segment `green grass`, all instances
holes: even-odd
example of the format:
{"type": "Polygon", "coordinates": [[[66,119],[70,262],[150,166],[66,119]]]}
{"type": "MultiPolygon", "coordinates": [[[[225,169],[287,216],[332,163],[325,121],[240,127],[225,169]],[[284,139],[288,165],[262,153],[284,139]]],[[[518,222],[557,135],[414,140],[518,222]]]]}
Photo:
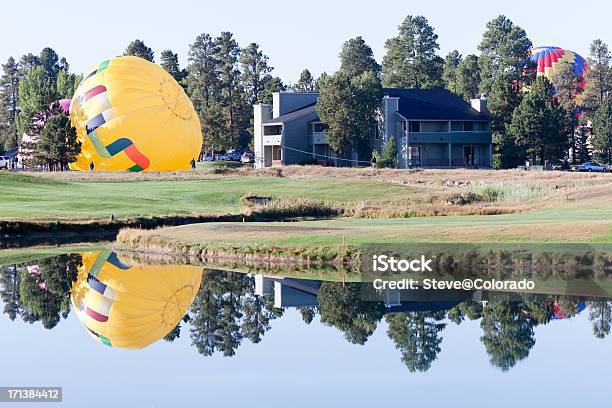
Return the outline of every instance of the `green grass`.
{"type": "Polygon", "coordinates": [[[355,245],[371,243],[464,242],[540,242],[544,243],[561,242],[612,242],[612,206],[602,204],[546,209],[524,213],[490,216],[468,216],[418,217],[402,219],[373,219],[341,218],[329,220],[282,223],[248,223],[244,224],[222,223],[197,224],[161,229],[155,232],[163,237],[187,242],[220,243],[242,246],[263,246],[268,245],[310,247],[322,246],[355,245]]]}
{"type": "Polygon", "coordinates": [[[120,218],[125,217],[172,214],[222,214],[240,212],[240,198],[246,194],[252,194],[304,198],[342,204],[361,200],[390,199],[410,195],[413,189],[408,187],[385,184],[378,181],[330,179],[309,179],[269,177],[228,177],[210,176],[196,179],[118,182],[78,181],[57,181],[52,179],[0,172],[0,219],[20,219],[24,220],[40,218],[65,219],[107,219],[111,213],[120,218]]]}

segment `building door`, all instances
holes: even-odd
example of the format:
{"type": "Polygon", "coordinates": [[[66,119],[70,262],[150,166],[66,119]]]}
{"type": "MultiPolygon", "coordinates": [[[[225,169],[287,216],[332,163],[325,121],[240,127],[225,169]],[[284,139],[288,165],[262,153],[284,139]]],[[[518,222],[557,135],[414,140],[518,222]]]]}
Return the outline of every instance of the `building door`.
{"type": "Polygon", "coordinates": [[[421,166],[421,147],[419,146],[409,146],[408,157],[408,165],[412,167],[413,166],[421,166]]]}
{"type": "Polygon", "coordinates": [[[464,157],[465,165],[468,166],[475,166],[480,165],[480,147],[478,146],[464,146],[464,157]]]}

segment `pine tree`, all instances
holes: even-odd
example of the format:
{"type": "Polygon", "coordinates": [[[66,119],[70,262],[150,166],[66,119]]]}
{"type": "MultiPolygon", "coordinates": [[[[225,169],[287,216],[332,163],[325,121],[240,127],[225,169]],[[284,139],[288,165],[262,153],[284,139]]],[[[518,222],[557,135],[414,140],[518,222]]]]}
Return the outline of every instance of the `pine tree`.
{"type": "Polygon", "coordinates": [[[572,63],[565,61],[557,65],[556,72],[552,79],[552,83],[556,92],[555,99],[559,106],[563,111],[563,125],[571,138],[570,147],[572,162],[575,165],[577,161],[577,144],[575,134],[576,129],[578,125],[577,108],[576,96],[580,94],[581,90],[576,83],[582,78],[577,78],[573,70],[572,63]]]}
{"type": "Polygon", "coordinates": [[[151,62],[155,61],[154,60],[154,54],[153,50],[149,47],[142,41],[140,39],[136,39],[129,44],[126,49],[123,55],[129,56],[127,55],[136,56],[145,59],[151,62]]]}
{"type": "Polygon", "coordinates": [[[44,71],[46,76],[50,79],[52,83],[55,83],[60,70],[59,60],[59,56],[53,49],[49,47],[45,47],[41,52],[38,58],[38,62],[42,67],[44,71]]]}
{"type": "Polygon", "coordinates": [[[438,37],[434,30],[425,17],[408,15],[399,27],[399,35],[388,40],[385,44],[387,51],[383,59],[382,70],[382,79],[384,87],[415,88],[443,87],[442,74],[444,60],[435,53],[439,50],[438,37]]]}
{"type": "Polygon", "coordinates": [[[530,51],[532,44],[528,38],[525,31],[520,27],[515,24],[505,16],[501,15],[488,23],[483,38],[478,46],[480,52],[479,63],[482,81],[481,84],[481,91],[488,96],[492,88],[494,82],[499,76],[503,75],[516,84],[527,81],[523,76],[525,69],[525,62],[528,61],[530,51]]]}
{"type": "Polygon", "coordinates": [[[16,147],[18,142],[18,138],[17,121],[19,101],[19,78],[18,65],[11,56],[2,66],[3,73],[0,79],[0,148],[10,149],[16,147]]]}
{"type": "Polygon", "coordinates": [[[187,74],[185,70],[180,68],[178,57],[178,55],[170,50],[164,50],[161,54],[160,59],[160,63],[161,67],[165,69],[180,85],[187,74]]]}
{"type": "Polygon", "coordinates": [[[598,151],[601,159],[609,164],[612,164],[612,98],[607,98],[602,103],[593,116],[592,129],[593,127],[593,135],[591,142],[594,149],[598,151]]]}
{"type": "Polygon", "coordinates": [[[554,100],[554,93],[552,85],[545,77],[539,77],[535,82],[531,90],[523,99],[513,113],[508,132],[514,139],[517,145],[526,149],[527,154],[531,155],[534,161],[538,158],[543,166],[549,160],[558,160],[563,158],[567,150],[568,140],[568,135],[563,125],[564,118],[563,112],[554,100]]]}
{"type": "Polygon", "coordinates": [[[479,98],[480,94],[480,83],[481,79],[480,74],[480,69],[478,63],[478,56],[471,54],[465,57],[458,65],[456,69],[456,93],[468,101],[471,99],[479,98]]]}
{"type": "Polygon", "coordinates": [[[308,69],[304,69],[301,73],[297,83],[292,86],[292,90],[295,92],[316,92],[317,90],[316,84],[314,79],[312,75],[308,69]]]}
{"type": "Polygon", "coordinates": [[[215,39],[216,46],[216,52],[215,57],[218,62],[219,85],[222,109],[227,113],[223,116],[227,117],[226,133],[228,140],[228,146],[232,147],[236,147],[240,140],[241,130],[246,127],[243,122],[246,118],[241,110],[241,90],[239,87],[240,72],[238,68],[238,58],[240,53],[240,49],[231,32],[222,32],[220,36],[215,39]]]}
{"type": "Polygon", "coordinates": [[[588,116],[592,116],[597,110],[612,93],[612,65],[611,67],[612,56],[607,45],[598,39],[593,41],[590,47],[590,55],[588,60],[589,66],[586,76],[587,83],[585,91],[584,110],[588,116]]]}
{"type": "Polygon", "coordinates": [[[511,168],[521,164],[524,159],[526,154],[523,148],[516,145],[516,141],[508,132],[508,127],[512,119],[513,113],[516,108],[521,102],[522,95],[516,90],[510,77],[503,74],[494,79],[487,101],[487,106],[492,115],[491,128],[493,135],[493,140],[496,146],[496,151],[494,155],[494,167],[498,169],[501,168],[511,168]]]}
{"type": "Polygon", "coordinates": [[[27,53],[29,54],[24,54],[21,58],[19,62],[19,77],[23,77],[33,68],[40,65],[39,58],[31,53],[27,53]]]}
{"type": "Polygon", "coordinates": [[[458,95],[459,95],[457,84],[457,69],[462,60],[462,56],[457,50],[453,50],[445,57],[444,62],[443,69],[442,78],[444,82],[446,89],[458,95]]]}
{"type": "Polygon", "coordinates": [[[81,149],[81,142],[77,140],[76,130],[71,124],[68,115],[61,111],[58,103],[54,103],[49,110],[49,112],[40,132],[40,137],[34,149],[33,157],[35,164],[44,165],[50,170],[61,171],[67,169],[68,164],[74,162],[81,149]]]}
{"type": "Polygon", "coordinates": [[[196,39],[194,43],[190,45],[187,84],[188,93],[194,104],[196,110],[206,109],[209,104],[217,95],[219,88],[219,72],[217,56],[218,50],[218,45],[209,34],[201,34],[196,39]]]}
{"type": "Polygon", "coordinates": [[[365,42],[361,36],[358,37],[347,40],[343,45],[339,56],[341,61],[340,70],[346,73],[351,78],[357,77],[361,75],[365,72],[371,71],[378,77],[381,68],[374,58],[372,50],[365,42]]]}
{"type": "Polygon", "coordinates": [[[262,103],[272,104],[273,100],[272,93],[286,91],[287,89],[280,77],[274,77],[267,75],[264,79],[264,83],[262,91],[260,93],[260,99],[262,103]]]}
{"type": "Polygon", "coordinates": [[[268,65],[268,57],[261,51],[257,43],[252,43],[241,50],[239,59],[241,68],[241,72],[240,79],[250,105],[253,105],[261,101],[261,93],[264,87],[266,79],[269,79],[268,74],[274,69],[268,65]]]}
{"type": "Polygon", "coordinates": [[[332,76],[321,77],[320,86],[320,96],[317,103],[316,110],[320,119],[329,126],[326,136],[331,148],[341,154],[347,155],[352,149],[356,149],[360,157],[370,159],[370,142],[371,130],[376,120],[376,113],[379,106],[382,93],[380,81],[372,71],[365,72],[360,76],[352,79],[342,71],[338,71],[332,76]]]}
{"type": "Polygon", "coordinates": [[[28,130],[32,123],[32,117],[37,113],[48,109],[50,104],[58,99],[56,84],[47,76],[43,67],[40,65],[30,69],[26,75],[20,80],[19,87],[19,103],[20,111],[18,117],[18,124],[19,134],[23,134],[28,130]]]}

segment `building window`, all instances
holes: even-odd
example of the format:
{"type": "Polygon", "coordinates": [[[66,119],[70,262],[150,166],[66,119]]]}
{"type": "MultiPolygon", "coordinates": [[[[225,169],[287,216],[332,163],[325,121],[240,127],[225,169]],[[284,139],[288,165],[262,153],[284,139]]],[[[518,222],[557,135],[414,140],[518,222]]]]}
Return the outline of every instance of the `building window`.
{"type": "Polygon", "coordinates": [[[264,136],[274,136],[281,135],[282,131],[282,125],[274,125],[272,126],[264,126],[264,136]]]}
{"type": "Polygon", "coordinates": [[[467,121],[465,122],[464,123],[464,128],[463,130],[467,132],[470,132],[474,130],[473,122],[467,121]]]}
{"type": "Polygon", "coordinates": [[[412,133],[417,133],[421,131],[421,123],[418,121],[409,121],[409,132],[412,133]]]}
{"type": "Polygon", "coordinates": [[[421,132],[448,132],[449,130],[449,126],[448,121],[422,121],[420,127],[421,132]]]}
{"type": "Polygon", "coordinates": [[[458,121],[452,121],[451,124],[451,131],[456,132],[462,132],[464,129],[464,122],[458,121]]]}
{"type": "Polygon", "coordinates": [[[374,132],[375,140],[379,140],[380,138],[380,134],[379,127],[377,126],[374,127],[374,132]]]}
{"type": "Polygon", "coordinates": [[[313,125],[314,133],[323,133],[328,130],[328,126],[326,124],[320,123],[314,123],[313,125]]]}

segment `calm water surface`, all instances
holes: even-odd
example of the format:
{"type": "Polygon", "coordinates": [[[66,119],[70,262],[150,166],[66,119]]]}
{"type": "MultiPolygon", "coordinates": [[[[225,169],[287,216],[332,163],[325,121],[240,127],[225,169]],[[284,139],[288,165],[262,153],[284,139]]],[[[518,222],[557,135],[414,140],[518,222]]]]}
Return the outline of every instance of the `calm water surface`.
{"type": "Polygon", "coordinates": [[[64,406],[85,407],[257,406],[278,407],[375,406],[398,402],[414,406],[473,406],[485,401],[497,407],[544,406],[610,406],[610,380],[612,303],[606,297],[575,297],[558,294],[501,296],[495,293],[447,293],[406,295],[391,303],[363,301],[360,284],[328,282],[227,272],[186,265],[144,265],[127,263],[109,252],[63,255],[25,264],[0,266],[0,284],[3,313],[0,318],[1,386],[63,386],[64,406]]]}

